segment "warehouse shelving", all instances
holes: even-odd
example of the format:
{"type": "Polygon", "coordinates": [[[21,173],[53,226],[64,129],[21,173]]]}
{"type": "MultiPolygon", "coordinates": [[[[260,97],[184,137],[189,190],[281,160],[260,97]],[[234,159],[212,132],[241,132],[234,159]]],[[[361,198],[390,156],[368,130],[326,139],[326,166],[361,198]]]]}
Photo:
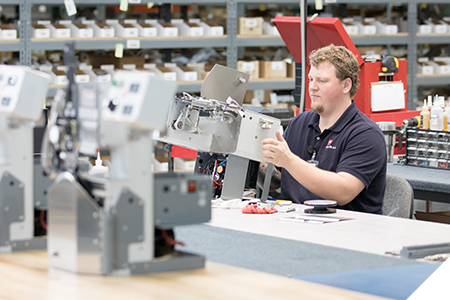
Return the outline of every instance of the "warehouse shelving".
{"type": "MultiPolygon", "coordinates": [[[[450,76],[425,76],[417,75],[417,46],[421,44],[450,44],[450,34],[437,35],[433,34],[428,35],[416,34],[416,27],[418,12],[418,6],[424,3],[437,4],[448,4],[448,0],[380,0],[374,1],[352,0],[337,0],[333,3],[324,3],[328,5],[348,4],[353,5],[386,5],[389,15],[390,5],[406,5],[408,13],[408,33],[401,33],[394,35],[376,35],[372,36],[360,35],[350,36],[356,46],[379,45],[406,45],[408,49],[407,57],[408,61],[408,109],[416,109],[414,100],[417,96],[417,85],[444,85],[450,83],[450,76]]],[[[238,35],[237,24],[239,19],[245,11],[245,5],[260,4],[261,0],[197,0],[193,2],[202,5],[225,5],[227,10],[227,35],[220,37],[206,37],[198,38],[180,37],[172,39],[166,38],[139,38],[141,49],[168,49],[218,47],[227,48],[227,66],[236,68],[237,64],[239,49],[243,47],[251,47],[268,46],[281,47],[285,45],[279,36],[244,37],[238,35]]],[[[58,39],[36,40],[31,38],[31,5],[64,5],[64,0],[0,0],[0,5],[18,5],[21,23],[19,34],[20,39],[0,42],[0,51],[20,51],[20,63],[27,65],[31,64],[31,50],[62,50],[65,40],[58,39]]],[[[78,50],[114,49],[117,42],[126,45],[128,39],[123,38],[86,40],[73,38],[78,50]]],[[[294,85],[293,78],[285,81],[257,80],[249,82],[249,89],[293,89],[294,85]]],[[[119,5],[120,0],[75,0],[75,4],[92,6],[119,5]]],[[[191,92],[199,90],[201,85],[198,81],[193,83],[180,83],[180,89],[191,92]]],[[[191,0],[167,0],[162,3],[157,4],[192,5],[191,0]]],[[[299,4],[299,0],[278,0],[276,5],[299,4]]],[[[144,5],[154,1],[150,0],[141,0],[139,4],[144,5]]],[[[314,4],[314,0],[307,0],[308,4],[314,4]]]]}

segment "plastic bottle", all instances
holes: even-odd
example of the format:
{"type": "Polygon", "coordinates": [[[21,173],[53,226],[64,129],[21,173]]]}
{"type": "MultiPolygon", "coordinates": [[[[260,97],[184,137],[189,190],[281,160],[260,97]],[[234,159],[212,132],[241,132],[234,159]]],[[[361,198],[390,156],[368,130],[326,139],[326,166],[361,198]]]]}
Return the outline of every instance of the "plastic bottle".
{"type": "Polygon", "coordinates": [[[425,129],[430,129],[430,112],[428,109],[428,107],[425,98],[424,103],[424,104],[420,113],[420,128],[425,129]]]}
{"type": "Polygon", "coordinates": [[[443,131],[448,131],[448,117],[450,110],[449,104],[449,100],[446,101],[446,106],[443,113],[443,131]]]}
{"type": "Polygon", "coordinates": [[[108,172],[108,167],[102,165],[102,160],[101,160],[99,148],[98,149],[98,153],[96,161],[95,159],[95,164],[90,171],[89,171],[91,175],[98,174],[102,174],[108,172]]]}
{"type": "Polygon", "coordinates": [[[434,101],[434,104],[431,110],[430,115],[430,129],[433,130],[442,131],[443,129],[443,109],[440,107],[438,98],[436,97],[434,101]]]}
{"type": "Polygon", "coordinates": [[[427,107],[428,105],[428,110],[431,110],[433,105],[432,102],[432,96],[430,95],[428,95],[428,102],[427,107]]]}

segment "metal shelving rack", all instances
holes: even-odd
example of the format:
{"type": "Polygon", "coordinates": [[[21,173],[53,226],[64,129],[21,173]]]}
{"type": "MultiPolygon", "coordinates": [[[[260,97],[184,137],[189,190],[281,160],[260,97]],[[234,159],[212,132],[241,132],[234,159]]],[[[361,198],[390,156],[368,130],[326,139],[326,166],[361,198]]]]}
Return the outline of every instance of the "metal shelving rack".
{"type": "MultiPolygon", "coordinates": [[[[448,0],[370,0],[366,1],[358,0],[336,0],[336,2],[325,5],[347,4],[374,5],[386,4],[388,13],[391,4],[406,4],[408,11],[408,34],[402,34],[390,36],[359,36],[350,36],[356,45],[408,45],[408,51],[407,55],[408,61],[408,109],[415,109],[414,101],[417,97],[417,85],[441,85],[450,83],[450,76],[423,76],[417,75],[417,44],[450,44],[450,35],[424,35],[416,34],[417,10],[419,4],[425,3],[448,4],[448,0]]],[[[284,46],[282,39],[274,36],[262,37],[239,37],[237,27],[238,19],[245,10],[245,4],[260,4],[261,0],[197,0],[193,2],[203,5],[215,5],[222,4],[227,6],[227,35],[219,38],[178,38],[174,39],[152,38],[139,38],[142,49],[165,49],[215,47],[227,47],[227,65],[233,68],[237,67],[239,48],[261,46],[284,46]]],[[[64,0],[0,0],[0,5],[19,5],[21,26],[19,32],[20,39],[12,41],[4,41],[0,42],[1,51],[20,51],[20,64],[31,65],[31,50],[62,50],[65,40],[51,39],[43,41],[31,39],[31,7],[38,4],[53,5],[64,5],[64,0]]],[[[76,46],[78,50],[113,49],[118,42],[126,45],[126,39],[120,38],[104,39],[90,40],[76,39],[76,46]]],[[[280,81],[269,81],[257,81],[249,83],[249,89],[294,89],[294,80],[280,81]]],[[[119,0],[74,0],[77,5],[119,5],[119,0]]],[[[201,83],[180,83],[180,90],[189,91],[199,91],[201,83]]],[[[190,5],[192,0],[164,0],[165,4],[190,5]]],[[[280,0],[278,4],[298,4],[299,0],[280,0]]],[[[140,5],[146,4],[154,0],[141,0],[140,5]]],[[[308,4],[314,4],[314,0],[308,0],[308,4]]]]}

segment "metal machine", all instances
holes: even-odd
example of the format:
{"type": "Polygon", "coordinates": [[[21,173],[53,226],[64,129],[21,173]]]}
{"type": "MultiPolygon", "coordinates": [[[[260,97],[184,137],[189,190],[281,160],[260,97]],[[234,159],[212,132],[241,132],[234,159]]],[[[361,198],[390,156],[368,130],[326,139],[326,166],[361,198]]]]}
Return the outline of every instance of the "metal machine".
{"type": "Polygon", "coordinates": [[[93,85],[71,86],[69,77],[69,88],[66,95],[60,95],[59,116],[50,120],[48,139],[43,164],[48,170],[58,174],[48,193],[49,211],[48,250],[50,266],[75,272],[105,275],[143,273],[198,268],[204,267],[204,257],[174,250],[173,226],[207,222],[211,216],[209,179],[201,176],[178,174],[164,174],[154,177],[152,170],[153,130],[164,129],[169,105],[176,91],[176,84],[155,78],[148,73],[116,71],[112,84],[103,89],[93,85]],[[111,165],[109,172],[92,175],[77,159],[78,154],[91,155],[97,151],[97,144],[109,149],[111,165]],[[74,150],[73,145],[80,145],[74,150]]]}
{"type": "Polygon", "coordinates": [[[33,249],[41,249],[46,247],[46,239],[40,234],[46,230],[37,230],[40,223],[34,221],[42,216],[39,212],[45,213],[46,205],[45,201],[35,198],[35,182],[43,172],[35,172],[33,153],[33,129],[36,123],[41,117],[44,103],[50,80],[46,74],[24,66],[11,66],[1,65],[0,70],[0,181],[0,252],[6,252],[33,249]]]}
{"type": "MultiPolygon", "coordinates": [[[[217,64],[205,79],[202,85],[201,96],[192,96],[186,93],[181,97],[173,99],[167,122],[167,132],[161,141],[205,152],[228,154],[227,167],[224,180],[221,198],[225,200],[238,198],[242,198],[249,160],[263,162],[261,141],[266,138],[276,138],[275,132],[281,129],[281,123],[278,119],[241,108],[247,86],[249,75],[217,64]]],[[[267,176],[265,182],[262,198],[263,202],[267,197],[271,176],[267,176]]],[[[269,164],[268,175],[272,172],[273,165],[269,164]]]]}

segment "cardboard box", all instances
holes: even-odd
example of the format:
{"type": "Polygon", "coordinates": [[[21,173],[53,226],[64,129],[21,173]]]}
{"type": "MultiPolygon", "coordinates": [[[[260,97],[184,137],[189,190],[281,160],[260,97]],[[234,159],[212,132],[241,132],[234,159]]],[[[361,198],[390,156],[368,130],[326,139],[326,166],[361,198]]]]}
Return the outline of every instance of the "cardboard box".
{"type": "Polygon", "coordinates": [[[117,37],[138,37],[139,35],[139,30],[133,24],[127,23],[119,23],[119,21],[115,19],[111,20],[112,19],[110,19],[106,20],[107,25],[108,24],[114,28],[115,28],[115,32],[117,37]]]}
{"type": "Polygon", "coordinates": [[[84,70],[78,69],[75,72],[75,82],[78,83],[88,83],[90,80],[90,76],[83,71],[84,70]]]}
{"type": "Polygon", "coordinates": [[[260,61],[260,78],[286,78],[287,76],[287,69],[286,62],[284,61],[260,61]]]}
{"type": "Polygon", "coordinates": [[[431,65],[432,67],[433,65],[433,70],[435,74],[449,74],[450,72],[450,65],[443,61],[430,61],[427,63],[431,65]]]}
{"type": "Polygon", "coordinates": [[[359,29],[357,25],[353,23],[353,19],[351,18],[344,18],[343,20],[342,18],[342,23],[344,27],[344,28],[349,35],[354,35],[359,34],[359,29]]]}
{"type": "Polygon", "coordinates": [[[39,39],[50,38],[50,30],[43,25],[39,24],[32,24],[32,34],[33,38],[39,39]]]}
{"type": "Polygon", "coordinates": [[[171,22],[174,26],[178,28],[180,37],[181,36],[204,36],[204,28],[199,25],[200,24],[189,22],[187,23],[183,21],[185,20],[179,19],[172,19],[171,22]]]}
{"type": "Polygon", "coordinates": [[[113,65],[117,69],[123,69],[123,66],[127,64],[134,64],[138,68],[142,68],[145,63],[145,57],[141,56],[132,56],[134,57],[125,56],[121,58],[115,58],[113,54],[101,55],[96,55],[92,54],[89,55],[88,64],[93,66],[93,68],[101,68],[102,65],[113,65]]]}
{"type": "Polygon", "coordinates": [[[199,79],[203,79],[204,77],[203,78],[205,71],[205,63],[187,63],[187,67],[188,67],[197,72],[197,78],[199,79]]]}
{"type": "Polygon", "coordinates": [[[431,65],[427,62],[420,62],[419,60],[417,67],[418,65],[418,73],[425,75],[430,75],[434,73],[434,69],[432,65],[431,65]]]}
{"type": "Polygon", "coordinates": [[[250,80],[252,79],[259,78],[259,61],[245,61],[239,60],[237,63],[237,70],[240,71],[250,74],[250,80]]]}
{"type": "Polygon", "coordinates": [[[0,39],[17,39],[17,30],[12,28],[9,24],[0,24],[0,39]]]}
{"type": "Polygon", "coordinates": [[[356,26],[358,26],[358,30],[359,34],[372,35],[373,35],[377,33],[376,28],[376,26],[370,23],[363,21],[365,22],[355,22],[356,26]]]}
{"type": "Polygon", "coordinates": [[[67,75],[66,75],[65,71],[57,68],[52,70],[53,84],[58,85],[67,85],[68,83],[67,75]]]}
{"type": "Polygon", "coordinates": [[[196,71],[191,68],[187,66],[182,66],[178,67],[175,63],[166,63],[164,66],[170,69],[176,73],[176,77],[178,81],[194,81],[198,80],[198,75],[197,71],[196,71]]]}
{"type": "Polygon", "coordinates": [[[295,69],[296,65],[295,61],[291,61],[293,62],[288,62],[286,63],[287,67],[287,77],[290,78],[295,78],[295,71],[296,73],[295,69]]]}
{"type": "Polygon", "coordinates": [[[153,72],[155,73],[156,77],[161,78],[168,81],[175,81],[177,80],[177,76],[176,72],[175,72],[169,68],[165,67],[158,67],[154,64],[150,63],[148,64],[144,64],[144,68],[148,69],[153,72]]]}
{"type": "Polygon", "coordinates": [[[432,27],[432,31],[433,33],[442,34],[446,34],[448,30],[448,25],[445,23],[443,23],[439,20],[436,20],[432,21],[426,21],[426,23],[431,25],[432,27]]]}
{"type": "Polygon", "coordinates": [[[257,105],[264,103],[270,102],[270,94],[273,90],[247,90],[244,99],[244,103],[248,104],[257,105]]]}
{"type": "Polygon", "coordinates": [[[421,24],[419,25],[418,26],[418,33],[425,34],[431,34],[433,30],[431,24],[421,24]]]}
{"type": "Polygon", "coordinates": [[[217,24],[218,23],[210,22],[200,22],[199,24],[204,30],[204,35],[207,36],[220,36],[224,35],[224,27],[217,24]]]}
{"type": "Polygon", "coordinates": [[[111,74],[103,70],[98,68],[95,69],[90,65],[86,66],[80,66],[80,69],[83,71],[87,74],[88,74],[91,82],[110,82],[112,78],[111,74]]]}
{"type": "Polygon", "coordinates": [[[109,25],[105,23],[101,22],[95,23],[95,21],[93,20],[85,20],[81,22],[94,30],[94,37],[109,38],[115,37],[115,29],[109,25]]]}
{"type": "Polygon", "coordinates": [[[160,23],[156,20],[146,20],[143,22],[150,24],[155,27],[156,27],[158,36],[173,37],[175,37],[179,35],[179,29],[169,22],[162,22],[160,23]]]}
{"type": "Polygon", "coordinates": [[[416,211],[415,216],[417,220],[429,221],[441,223],[450,224],[450,211],[434,212],[428,212],[430,213],[424,212],[416,211]]]}
{"type": "Polygon", "coordinates": [[[262,35],[263,33],[263,29],[262,25],[264,21],[262,17],[256,17],[252,18],[240,17],[239,20],[238,34],[241,35],[262,35]]]}
{"type": "Polygon", "coordinates": [[[138,28],[139,32],[139,36],[146,37],[154,37],[158,36],[157,28],[152,25],[148,23],[137,23],[134,25],[138,28]]]}
{"type": "Polygon", "coordinates": [[[398,27],[396,24],[388,23],[383,23],[377,20],[372,23],[376,26],[376,29],[379,34],[397,34],[398,32],[398,27]]]}

